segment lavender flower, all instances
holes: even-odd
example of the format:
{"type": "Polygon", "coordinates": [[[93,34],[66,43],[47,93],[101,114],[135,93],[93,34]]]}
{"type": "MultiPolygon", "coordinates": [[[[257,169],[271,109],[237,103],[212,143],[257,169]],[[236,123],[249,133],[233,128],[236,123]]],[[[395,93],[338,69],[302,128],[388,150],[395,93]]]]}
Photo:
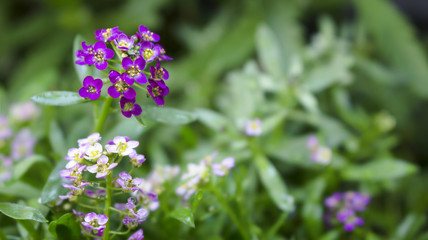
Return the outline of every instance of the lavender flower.
{"type": "Polygon", "coordinates": [[[132,192],[138,190],[138,188],[137,186],[141,184],[144,180],[140,178],[136,178],[132,179],[131,175],[130,175],[126,172],[121,172],[119,175],[120,179],[117,179],[116,182],[122,187],[124,192],[132,192]]]}
{"type": "Polygon", "coordinates": [[[84,147],[84,146],[93,144],[100,141],[101,139],[101,137],[99,133],[94,133],[88,136],[89,137],[82,139],[77,140],[79,147],[84,147]]]}
{"type": "Polygon", "coordinates": [[[140,57],[136,58],[135,61],[127,57],[124,57],[122,61],[122,66],[126,72],[125,77],[125,81],[130,85],[134,84],[134,80],[138,83],[143,84],[147,83],[147,79],[145,75],[142,71],[144,70],[146,62],[140,57]]]}
{"type": "Polygon", "coordinates": [[[86,165],[81,165],[77,164],[71,169],[62,170],[59,172],[61,177],[65,179],[70,179],[74,181],[75,180],[79,180],[81,179],[83,170],[86,168],[86,165]]]}
{"type": "Polygon", "coordinates": [[[235,161],[234,158],[230,157],[227,157],[229,158],[225,158],[221,163],[218,163],[212,164],[212,169],[214,174],[218,176],[223,176],[227,174],[232,167],[233,169],[235,161]]]}
{"type": "Polygon", "coordinates": [[[113,141],[106,145],[105,148],[108,151],[112,153],[117,153],[122,156],[126,156],[133,152],[134,151],[133,149],[137,147],[139,145],[139,141],[132,141],[128,138],[123,136],[116,136],[113,140],[113,141]]]}
{"type": "Polygon", "coordinates": [[[79,65],[84,65],[86,64],[86,60],[85,59],[87,55],[84,50],[79,50],[76,52],[76,56],[77,60],[74,62],[79,65]]]}
{"type": "Polygon", "coordinates": [[[105,225],[108,221],[109,220],[107,216],[103,214],[101,214],[97,215],[96,213],[92,212],[87,214],[86,215],[84,219],[85,221],[81,224],[86,228],[92,230],[95,232],[101,231],[105,229],[106,226],[105,225]]]}
{"type": "Polygon", "coordinates": [[[87,64],[90,65],[95,65],[96,69],[103,70],[107,68],[108,64],[106,60],[111,59],[114,57],[114,51],[110,49],[107,48],[104,42],[96,42],[94,46],[94,50],[93,54],[89,55],[85,58],[87,64]]]}
{"type": "Polygon", "coordinates": [[[75,209],[72,209],[73,214],[78,218],[78,222],[79,220],[80,222],[84,220],[85,214],[86,213],[76,211],[75,209]]]}
{"type": "Polygon", "coordinates": [[[125,206],[127,206],[126,207],[128,214],[123,221],[124,225],[132,225],[132,228],[135,224],[139,225],[137,224],[144,222],[149,214],[148,210],[144,208],[141,208],[137,210],[137,207],[133,198],[128,198],[128,201],[125,206]]]}
{"type": "Polygon", "coordinates": [[[34,119],[40,115],[40,109],[33,102],[29,101],[27,102],[11,104],[10,113],[12,119],[15,119],[24,122],[24,121],[28,121],[34,119]]]}
{"type": "Polygon", "coordinates": [[[307,141],[307,147],[311,152],[311,161],[324,165],[328,165],[331,161],[332,155],[331,149],[328,148],[320,145],[318,139],[314,136],[310,136],[307,141]]]}
{"type": "Polygon", "coordinates": [[[17,160],[18,160],[25,157],[29,157],[33,155],[34,153],[34,145],[35,147],[36,140],[33,136],[29,128],[24,128],[18,133],[12,143],[11,150],[11,155],[12,159],[17,160]]]}
{"type": "Polygon", "coordinates": [[[83,147],[79,148],[72,148],[68,150],[67,157],[64,158],[69,161],[66,166],[67,169],[72,168],[78,164],[82,163],[83,161],[86,150],[86,147],[83,147]]]}
{"type": "Polygon", "coordinates": [[[101,156],[103,152],[103,148],[101,144],[99,143],[95,143],[92,145],[86,145],[85,149],[85,153],[84,158],[89,160],[93,161],[97,159],[101,156]]]}
{"type": "Polygon", "coordinates": [[[307,141],[307,148],[313,151],[314,150],[317,148],[319,144],[318,141],[317,137],[312,135],[311,137],[310,135],[307,141]]]}
{"type": "Polygon", "coordinates": [[[140,46],[140,55],[144,58],[146,62],[151,62],[155,60],[159,55],[160,53],[160,49],[159,45],[156,45],[151,42],[147,41],[144,41],[140,46]]]}
{"type": "Polygon", "coordinates": [[[142,163],[146,161],[145,156],[143,155],[137,154],[137,153],[135,150],[129,154],[130,160],[131,165],[135,168],[141,167],[142,163]]]}
{"type": "Polygon", "coordinates": [[[79,95],[84,98],[88,98],[92,100],[95,100],[99,98],[100,97],[100,93],[103,86],[103,83],[101,79],[95,79],[91,76],[87,76],[83,81],[83,86],[79,91],[79,95]]]}
{"type": "Polygon", "coordinates": [[[140,105],[136,104],[135,103],[135,98],[131,99],[130,99],[123,97],[120,100],[121,111],[124,116],[128,118],[130,118],[133,114],[134,116],[138,116],[142,113],[142,109],[140,105]]]}
{"type": "Polygon", "coordinates": [[[348,191],[350,192],[346,192],[343,197],[346,208],[347,207],[360,212],[364,211],[366,207],[370,201],[371,200],[369,196],[368,195],[357,192],[356,192],[348,191]]]}
{"type": "Polygon", "coordinates": [[[151,76],[153,80],[167,80],[169,79],[169,75],[168,71],[164,68],[160,66],[160,61],[158,60],[157,59],[156,66],[151,66],[150,69],[151,76]]]}
{"type": "Polygon", "coordinates": [[[103,155],[103,156],[100,157],[95,165],[87,167],[87,170],[92,173],[96,173],[96,178],[103,178],[109,174],[110,174],[112,169],[118,165],[118,163],[111,163],[111,164],[107,161],[109,161],[108,157],[103,155]]]}
{"type": "Polygon", "coordinates": [[[343,195],[342,193],[335,193],[329,197],[327,197],[324,201],[325,206],[326,206],[331,209],[334,209],[339,207],[342,199],[343,195]]]}
{"type": "Polygon", "coordinates": [[[136,94],[136,91],[131,87],[129,86],[135,83],[133,79],[128,78],[126,73],[121,74],[116,71],[113,70],[109,72],[109,78],[110,80],[113,85],[108,88],[108,93],[111,97],[116,98],[121,97],[122,93],[125,98],[131,99],[135,98],[136,94]]]}
{"type": "Polygon", "coordinates": [[[142,240],[144,239],[143,230],[142,231],[141,229],[137,231],[128,238],[128,240],[142,240]]]}
{"type": "Polygon", "coordinates": [[[134,39],[133,39],[125,34],[121,34],[116,38],[118,39],[114,39],[114,42],[116,45],[120,50],[124,50],[126,51],[132,48],[134,44],[134,39]]]}
{"type": "Polygon", "coordinates": [[[259,136],[262,132],[262,124],[261,120],[257,118],[258,119],[249,120],[246,122],[245,127],[245,132],[247,136],[259,136]]]}
{"type": "Polygon", "coordinates": [[[115,28],[110,28],[98,30],[95,31],[95,39],[99,40],[104,42],[111,41],[115,40],[121,32],[119,31],[119,27],[113,27],[115,28]]]}
{"type": "Polygon", "coordinates": [[[157,80],[149,79],[150,86],[149,84],[147,87],[147,89],[149,93],[150,94],[157,105],[164,105],[164,96],[165,96],[169,93],[169,89],[165,84],[163,80],[157,80]]]}
{"type": "Polygon", "coordinates": [[[194,164],[192,163],[188,165],[188,172],[182,175],[181,179],[184,181],[176,190],[175,193],[180,196],[185,200],[189,199],[191,195],[195,192],[198,187],[200,183],[208,182],[209,178],[209,169],[205,162],[203,161],[202,161],[198,164],[194,164]]]}
{"type": "Polygon", "coordinates": [[[139,185],[140,189],[136,192],[136,196],[138,200],[144,208],[150,210],[150,211],[154,211],[159,208],[160,205],[157,194],[148,190],[150,188],[145,188],[151,185],[148,181],[143,181],[143,183],[139,185]]]}
{"type": "Polygon", "coordinates": [[[0,115],[0,141],[4,139],[7,139],[11,137],[12,135],[12,130],[9,125],[9,121],[7,117],[3,115],[0,115]]]}
{"type": "Polygon", "coordinates": [[[160,52],[159,57],[160,60],[169,61],[169,60],[173,60],[174,59],[166,55],[166,51],[164,49],[161,45],[155,45],[158,46],[160,52]]]}
{"type": "Polygon", "coordinates": [[[62,183],[63,187],[70,189],[72,191],[68,192],[65,196],[59,196],[59,198],[65,200],[65,199],[69,199],[69,201],[76,201],[78,196],[82,194],[86,186],[87,186],[91,183],[89,183],[85,181],[80,181],[74,181],[73,184],[62,183]]]}
{"type": "Polygon", "coordinates": [[[137,32],[138,37],[145,41],[150,41],[155,42],[159,41],[160,38],[158,34],[152,32],[146,27],[142,25],[140,25],[139,28],[139,32],[137,32]]]}

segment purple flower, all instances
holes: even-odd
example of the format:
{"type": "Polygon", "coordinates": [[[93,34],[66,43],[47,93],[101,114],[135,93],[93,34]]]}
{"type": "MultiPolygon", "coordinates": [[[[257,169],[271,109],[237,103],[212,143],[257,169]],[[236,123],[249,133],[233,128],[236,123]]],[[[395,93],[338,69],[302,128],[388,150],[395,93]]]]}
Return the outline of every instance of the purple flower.
{"type": "Polygon", "coordinates": [[[114,42],[119,49],[122,50],[128,50],[132,48],[134,44],[134,39],[133,39],[125,34],[121,34],[116,38],[118,39],[114,39],[114,42]]]}
{"type": "Polygon", "coordinates": [[[142,184],[141,183],[140,188],[138,192],[137,197],[139,201],[145,208],[151,210],[149,211],[154,211],[159,208],[160,204],[158,199],[158,195],[156,193],[147,191],[144,190],[146,184],[143,184],[148,182],[146,181],[142,184]]]}
{"type": "Polygon", "coordinates": [[[128,118],[129,118],[133,115],[137,116],[141,114],[142,113],[142,109],[140,105],[136,104],[135,103],[135,97],[134,99],[130,99],[123,97],[120,100],[121,111],[124,116],[128,118]]]}
{"type": "Polygon", "coordinates": [[[91,229],[96,232],[104,230],[106,226],[105,225],[108,221],[109,220],[107,216],[103,214],[101,214],[97,215],[96,213],[92,212],[87,214],[86,215],[84,219],[85,221],[81,223],[85,228],[90,229],[91,229]]]}
{"type": "Polygon", "coordinates": [[[113,140],[113,141],[108,143],[105,147],[105,149],[111,153],[117,153],[122,156],[126,156],[133,152],[135,148],[139,145],[139,141],[132,141],[128,138],[123,136],[116,136],[113,140]]]}
{"type": "Polygon", "coordinates": [[[160,66],[160,61],[158,60],[157,59],[156,66],[152,66],[150,67],[150,71],[152,79],[157,80],[168,80],[169,76],[169,75],[168,71],[164,68],[160,66]]]}
{"type": "Polygon", "coordinates": [[[94,133],[85,138],[77,140],[79,147],[83,147],[87,145],[91,145],[100,141],[101,139],[101,137],[99,133],[94,133]]]}
{"type": "Polygon", "coordinates": [[[318,146],[319,145],[317,137],[312,135],[313,136],[309,136],[307,142],[307,148],[312,151],[314,151],[318,146]]]}
{"type": "Polygon", "coordinates": [[[89,189],[85,191],[85,193],[88,197],[95,198],[100,198],[105,196],[106,195],[106,191],[103,189],[99,189],[95,191],[93,191],[89,189]]]}
{"type": "Polygon", "coordinates": [[[129,154],[130,160],[131,165],[135,168],[141,167],[142,163],[146,161],[146,159],[144,155],[137,154],[137,153],[135,150],[129,154]]]}
{"type": "Polygon", "coordinates": [[[331,161],[332,154],[331,149],[322,146],[318,146],[312,153],[311,158],[312,161],[318,163],[325,165],[329,164],[331,161]]]}
{"type": "Polygon", "coordinates": [[[118,165],[118,163],[111,163],[111,164],[108,162],[109,160],[107,156],[104,155],[100,157],[95,165],[87,167],[87,170],[92,173],[96,173],[96,178],[103,178],[109,174],[110,174],[112,169],[118,165]]]}
{"type": "Polygon", "coordinates": [[[18,160],[25,157],[29,157],[33,155],[34,148],[36,141],[36,140],[33,136],[29,128],[24,128],[18,133],[12,143],[11,148],[11,155],[12,159],[17,160],[18,160]]]}
{"type": "Polygon", "coordinates": [[[111,97],[116,98],[120,97],[123,93],[123,96],[129,99],[133,99],[136,95],[136,91],[131,87],[129,86],[134,83],[134,79],[129,79],[128,80],[126,72],[121,74],[116,71],[113,70],[109,72],[109,78],[111,82],[113,85],[108,88],[108,93],[111,97]]]}
{"type": "Polygon", "coordinates": [[[347,231],[353,231],[356,226],[362,226],[364,223],[363,219],[355,215],[355,213],[353,210],[345,208],[337,213],[337,219],[344,224],[344,229],[347,231]]]}
{"type": "Polygon", "coordinates": [[[95,100],[99,98],[100,97],[100,93],[103,86],[103,83],[101,79],[95,79],[91,76],[87,76],[83,81],[83,86],[79,91],[79,95],[84,98],[88,98],[92,100],[95,100]]]}
{"type": "Polygon", "coordinates": [[[73,214],[80,220],[78,221],[83,221],[84,219],[85,213],[76,211],[75,209],[72,209],[73,214]]]}
{"type": "Polygon", "coordinates": [[[140,240],[144,239],[143,230],[142,231],[141,229],[137,231],[128,238],[128,240],[140,240]]]}
{"type": "Polygon", "coordinates": [[[144,180],[140,178],[138,178],[132,179],[131,175],[130,175],[126,172],[121,172],[119,175],[120,179],[117,179],[116,182],[122,187],[124,192],[132,192],[138,190],[138,188],[137,186],[141,184],[144,180]]]}
{"type": "Polygon", "coordinates": [[[139,28],[139,32],[137,32],[137,34],[142,40],[146,41],[150,41],[155,42],[159,41],[160,38],[158,34],[152,32],[146,27],[142,25],[140,25],[139,28]]]}
{"type": "Polygon", "coordinates": [[[155,45],[158,46],[160,52],[159,57],[160,60],[168,61],[174,59],[166,55],[166,51],[164,49],[161,45],[155,45]]]}
{"type": "Polygon", "coordinates": [[[92,55],[94,54],[94,46],[92,45],[86,45],[86,43],[84,40],[81,44],[83,50],[78,50],[76,53],[77,60],[74,62],[79,65],[83,65],[88,64],[88,58],[92,55]]]}
{"type": "Polygon", "coordinates": [[[28,101],[28,102],[13,104],[12,105],[10,109],[11,118],[14,119],[21,121],[28,121],[33,119],[39,116],[40,114],[40,109],[32,102],[28,101]]]}
{"type": "Polygon", "coordinates": [[[262,132],[262,122],[261,120],[257,118],[258,119],[249,120],[246,122],[245,127],[245,132],[247,136],[259,136],[262,132]]]}
{"type": "Polygon", "coordinates": [[[70,169],[62,170],[59,172],[61,177],[65,179],[77,180],[81,179],[83,170],[86,168],[86,165],[80,165],[78,164],[73,167],[75,168],[70,169]]]}
{"type": "Polygon", "coordinates": [[[124,69],[126,74],[125,75],[125,81],[131,85],[134,83],[134,79],[137,83],[143,84],[147,83],[147,79],[145,75],[142,71],[144,70],[146,62],[140,57],[136,58],[134,62],[131,58],[125,57],[122,61],[122,66],[124,69]]]}
{"type": "Polygon", "coordinates": [[[96,42],[94,46],[94,52],[92,55],[88,55],[85,59],[87,64],[90,65],[94,65],[95,63],[95,67],[100,70],[103,70],[107,68],[108,64],[106,60],[111,59],[114,57],[114,51],[110,49],[107,48],[105,43],[103,42],[96,42]]]}
{"type": "Polygon", "coordinates": [[[335,193],[329,197],[327,197],[324,201],[325,206],[326,206],[331,209],[334,209],[339,207],[342,199],[343,194],[341,193],[335,193]]]}
{"type": "Polygon", "coordinates": [[[128,198],[128,202],[125,204],[128,214],[123,221],[123,224],[126,225],[130,226],[131,225],[132,227],[137,225],[140,223],[144,222],[149,214],[148,210],[144,208],[141,208],[137,210],[137,206],[135,204],[135,200],[131,197],[132,198],[128,198]]]}
{"type": "Polygon", "coordinates": [[[159,45],[156,45],[151,42],[147,41],[144,41],[140,46],[140,52],[141,56],[143,56],[146,61],[147,62],[151,62],[157,58],[155,57],[158,57],[160,53],[160,49],[159,45]]]}
{"type": "Polygon", "coordinates": [[[234,158],[230,157],[227,157],[229,158],[225,158],[221,163],[216,163],[212,164],[212,169],[214,174],[218,176],[224,176],[228,173],[230,169],[234,167],[235,162],[234,158]]]}
{"type": "Polygon", "coordinates": [[[9,122],[7,117],[3,115],[0,115],[0,140],[7,139],[11,137],[12,135],[12,129],[10,127],[9,122]]]}
{"type": "Polygon", "coordinates": [[[118,27],[113,27],[115,28],[110,28],[98,30],[95,31],[95,39],[105,42],[110,41],[112,41],[117,38],[120,33],[121,33],[118,29],[120,28],[118,27]]]}
{"type": "Polygon", "coordinates": [[[77,200],[77,196],[81,195],[83,192],[85,187],[90,184],[91,183],[89,183],[85,181],[80,181],[74,181],[73,184],[69,184],[63,183],[62,186],[66,188],[72,190],[69,192],[64,196],[59,196],[59,198],[63,200],[65,199],[69,199],[69,201],[75,201],[77,200]]]}
{"type": "Polygon", "coordinates": [[[150,86],[149,84],[147,87],[147,89],[149,93],[150,94],[157,105],[164,105],[164,96],[165,96],[169,93],[169,89],[165,84],[163,80],[157,80],[149,79],[150,86]]]}
{"type": "Polygon", "coordinates": [[[84,50],[78,50],[76,53],[77,60],[75,62],[76,64],[81,65],[85,65],[86,63],[85,57],[87,56],[87,55],[84,50]]]}
{"type": "Polygon", "coordinates": [[[343,199],[344,197],[345,206],[350,208],[356,211],[360,211],[358,212],[364,211],[366,207],[370,201],[371,200],[369,196],[365,194],[362,194],[358,192],[354,192],[350,191],[345,193],[343,199]]]}

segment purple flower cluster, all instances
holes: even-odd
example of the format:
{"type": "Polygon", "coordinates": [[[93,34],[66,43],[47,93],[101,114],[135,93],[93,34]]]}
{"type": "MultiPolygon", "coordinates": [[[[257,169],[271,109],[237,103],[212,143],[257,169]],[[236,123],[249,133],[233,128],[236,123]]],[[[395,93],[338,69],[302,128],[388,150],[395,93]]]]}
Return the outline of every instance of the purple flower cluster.
{"type": "MultiPolygon", "coordinates": [[[[120,98],[120,105],[124,116],[129,118],[133,115],[138,116],[142,111],[141,106],[135,103],[135,98],[137,94],[133,86],[135,84],[148,84],[146,89],[157,105],[164,105],[164,97],[169,93],[169,89],[164,82],[169,79],[169,74],[167,70],[161,66],[161,61],[168,61],[173,59],[166,55],[164,48],[157,43],[160,39],[159,35],[150,31],[147,27],[141,25],[135,35],[130,36],[120,31],[118,27],[103,29],[95,31],[95,39],[99,41],[93,45],[89,45],[85,42],[81,43],[82,48],[76,52],[77,59],[75,63],[79,65],[93,65],[99,70],[106,71],[109,66],[111,67],[108,73],[110,85],[107,91],[110,96],[114,98],[120,98]],[[122,63],[119,65],[112,65],[115,63],[122,63]],[[144,71],[148,67],[148,71],[144,71]]],[[[104,84],[102,80],[88,76],[84,79],[83,86],[79,91],[80,96],[93,100],[98,99],[104,84]]]]}
{"type": "Polygon", "coordinates": [[[185,200],[189,199],[192,194],[202,185],[206,183],[210,180],[210,176],[211,172],[216,175],[221,177],[227,175],[230,169],[234,167],[235,162],[234,158],[230,157],[224,159],[219,163],[212,163],[217,154],[215,153],[205,157],[199,164],[195,164],[191,163],[187,166],[189,171],[182,175],[182,184],[176,189],[175,193],[180,196],[185,200]]]}
{"type": "MultiPolygon", "coordinates": [[[[77,140],[78,147],[69,149],[66,157],[67,163],[64,170],[60,171],[61,178],[67,179],[68,183],[62,183],[64,187],[70,190],[66,195],[60,196],[60,200],[68,200],[72,202],[78,202],[82,196],[94,204],[101,202],[107,197],[107,193],[106,189],[102,187],[107,179],[112,179],[112,184],[115,184],[111,191],[121,192],[130,194],[127,203],[119,204],[115,204],[116,211],[113,213],[119,213],[122,222],[127,228],[132,229],[136,228],[147,219],[149,212],[159,208],[158,191],[166,181],[178,175],[179,169],[175,167],[168,167],[158,168],[148,175],[146,179],[131,176],[131,171],[123,171],[114,176],[113,170],[116,168],[124,157],[129,157],[129,165],[133,168],[140,167],[145,160],[144,156],[137,153],[135,149],[139,145],[139,141],[134,141],[125,136],[115,136],[113,140],[107,141],[104,145],[100,143],[102,139],[99,133],[94,133],[86,138],[77,140]],[[92,177],[84,172],[93,173],[96,180],[92,177]]],[[[96,236],[102,236],[108,219],[107,215],[91,213],[86,214],[73,209],[73,212],[80,221],[85,230],[83,234],[90,233],[96,236]]],[[[143,232],[141,229],[132,234],[129,239],[144,239],[143,232]]]]}
{"type": "Polygon", "coordinates": [[[365,194],[357,192],[349,191],[343,193],[339,192],[327,197],[324,201],[325,206],[329,209],[325,216],[326,220],[330,223],[334,221],[337,221],[343,224],[344,229],[347,231],[353,231],[357,226],[361,226],[364,224],[364,220],[361,217],[357,216],[357,212],[361,212],[365,211],[366,207],[371,200],[369,196],[365,194]]]}

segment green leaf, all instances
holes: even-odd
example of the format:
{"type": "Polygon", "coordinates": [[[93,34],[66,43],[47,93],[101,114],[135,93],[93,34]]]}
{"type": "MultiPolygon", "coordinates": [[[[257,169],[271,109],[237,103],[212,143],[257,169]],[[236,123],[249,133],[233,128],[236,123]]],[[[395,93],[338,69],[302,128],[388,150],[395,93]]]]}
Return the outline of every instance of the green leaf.
{"type": "Polygon", "coordinates": [[[195,227],[193,215],[191,209],[187,208],[177,208],[179,209],[175,209],[170,215],[171,217],[176,219],[189,226],[193,228],[195,227]]]}
{"type": "Polygon", "coordinates": [[[87,100],[86,100],[80,96],[77,92],[63,91],[49,91],[34,96],[30,99],[33,101],[37,103],[42,105],[59,106],[64,106],[87,102],[87,100]]]}
{"type": "Polygon", "coordinates": [[[167,107],[149,106],[144,106],[142,107],[143,111],[141,117],[150,119],[159,122],[168,124],[177,125],[186,124],[196,120],[196,116],[193,113],[177,109],[167,107]]]}
{"type": "Polygon", "coordinates": [[[270,162],[265,156],[260,155],[255,157],[258,173],[262,183],[268,192],[270,196],[279,209],[283,211],[290,212],[294,210],[294,198],[288,194],[286,186],[277,170],[270,162]]]}
{"type": "Polygon", "coordinates": [[[27,220],[31,220],[41,222],[48,222],[43,215],[39,210],[31,207],[25,206],[20,205],[12,203],[0,203],[0,212],[14,219],[27,220]]]}
{"type": "Polygon", "coordinates": [[[13,175],[12,175],[14,179],[19,179],[31,168],[36,164],[39,163],[45,163],[43,164],[47,166],[46,167],[50,168],[50,164],[49,163],[45,157],[40,155],[35,155],[20,161],[16,164],[13,167],[13,175]]]}
{"type": "Polygon", "coordinates": [[[195,212],[196,209],[203,198],[203,192],[204,194],[203,190],[199,190],[194,194],[193,194],[191,198],[192,204],[192,212],[195,212]]]}
{"type": "Polygon", "coordinates": [[[49,138],[50,143],[54,151],[57,155],[62,156],[66,153],[67,150],[64,135],[63,137],[63,133],[60,127],[56,121],[51,121],[50,125],[49,138]]]}
{"type": "Polygon", "coordinates": [[[67,162],[66,160],[61,160],[52,171],[44,187],[43,188],[41,196],[41,204],[45,204],[58,200],[58,196],[63,195],[67,192],[67,189],[62,186],[62,185],[65,181],[61,178],[59,172],[64,169],[67,162]]]}
{"type": "Polygon", "coordinates": [[[356,165],[351,165],[342,172],[343,177],[347,180],[364,181],[374,181],[389,180],[394,179],[413,174],[418,170],[417,166],[405,161],[396,159],[390,159],[386,158],[382,159],[374,160],[363,165],[358,166],[356,165]]]}
{"type": "Polygon", "coordinates": [[[194,113],[199,121],[208,127],[216,131],[224,130],[228,125],[228,120],[222,115],[221,114],[211,110],[207,109],[202,109],[202,108],[194,111],[194,113]]]}
{"type": "Polygon", "coordinates": [[[256,34],[256,39],[258,55],[260,59],[261,64],[266,71],[276,78],[281,77],[282,73],[281,58],[280,53],[281,53],[279,45],[278,40],[275,35],[270,28],[265,24],[263,24],[258,27],[256,34]]]}
{"type": "Polygon", "coordinates": [[[103,139],[110,140],[111,140],[116,136],[127,136],[131,139],[137,139],[142,133],[150,128],[149,126],[145,127],[141,126],[139,122],[134,120],[130,118],[129,119],[127,118],[121,117],[120,122],[113,128],[105,134],[104,133],[103,139]]]}
{"type": "Polygon", "coordinates": [[[396,229],[395,234],[395,238],[393,239],[415,239],[415,236],[422,227],[423,227],[427,220],[427,217],[420,213],[409,213],[401,223],[396,229]]]}
{"type": "Polygon", "coordinates": [[[67,213],[62,216],[57,220],[56,221],[52,221],[49,225],[49,232],[54,235],[57,239],[78,239],[81,237],[79,224],[75,221],[75,217],[72,213],[67,213]]]}
{"type": "Polygon", "coordinates": [[[0,194],[3,195],[13,196],[27,198],[34,198],[40,196],[40,191],[32,186],[22,182],[15,182],[9,185],[0,187],[0,194]]]}

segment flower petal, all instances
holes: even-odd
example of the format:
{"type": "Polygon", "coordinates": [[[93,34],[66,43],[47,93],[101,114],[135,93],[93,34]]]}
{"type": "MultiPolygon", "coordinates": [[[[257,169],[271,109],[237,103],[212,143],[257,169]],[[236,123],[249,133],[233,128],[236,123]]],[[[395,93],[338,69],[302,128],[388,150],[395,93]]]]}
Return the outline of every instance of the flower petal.
{"type": "Polygon", "coordinates": [[[136,91],[131,87],[130,87],[125,91],[123,92],[123,96],[128,99],[134,99],[136,95],[136,91]]]}
{"type": "Polygon", "coordinates": [[[126,70],[133,66],[134,64],[134,62],[132,61],[133,60],[127,57],[125,57],[124,59],[123,57],[122,63],[122,67],[126,70]]]}
{"type": "Polygon", "coordinates": [[[116,90],[114,86],[110,86],[108,89],[108,93],[111,97],[116,98],[120,97],[121,93],[116,90]]]}

